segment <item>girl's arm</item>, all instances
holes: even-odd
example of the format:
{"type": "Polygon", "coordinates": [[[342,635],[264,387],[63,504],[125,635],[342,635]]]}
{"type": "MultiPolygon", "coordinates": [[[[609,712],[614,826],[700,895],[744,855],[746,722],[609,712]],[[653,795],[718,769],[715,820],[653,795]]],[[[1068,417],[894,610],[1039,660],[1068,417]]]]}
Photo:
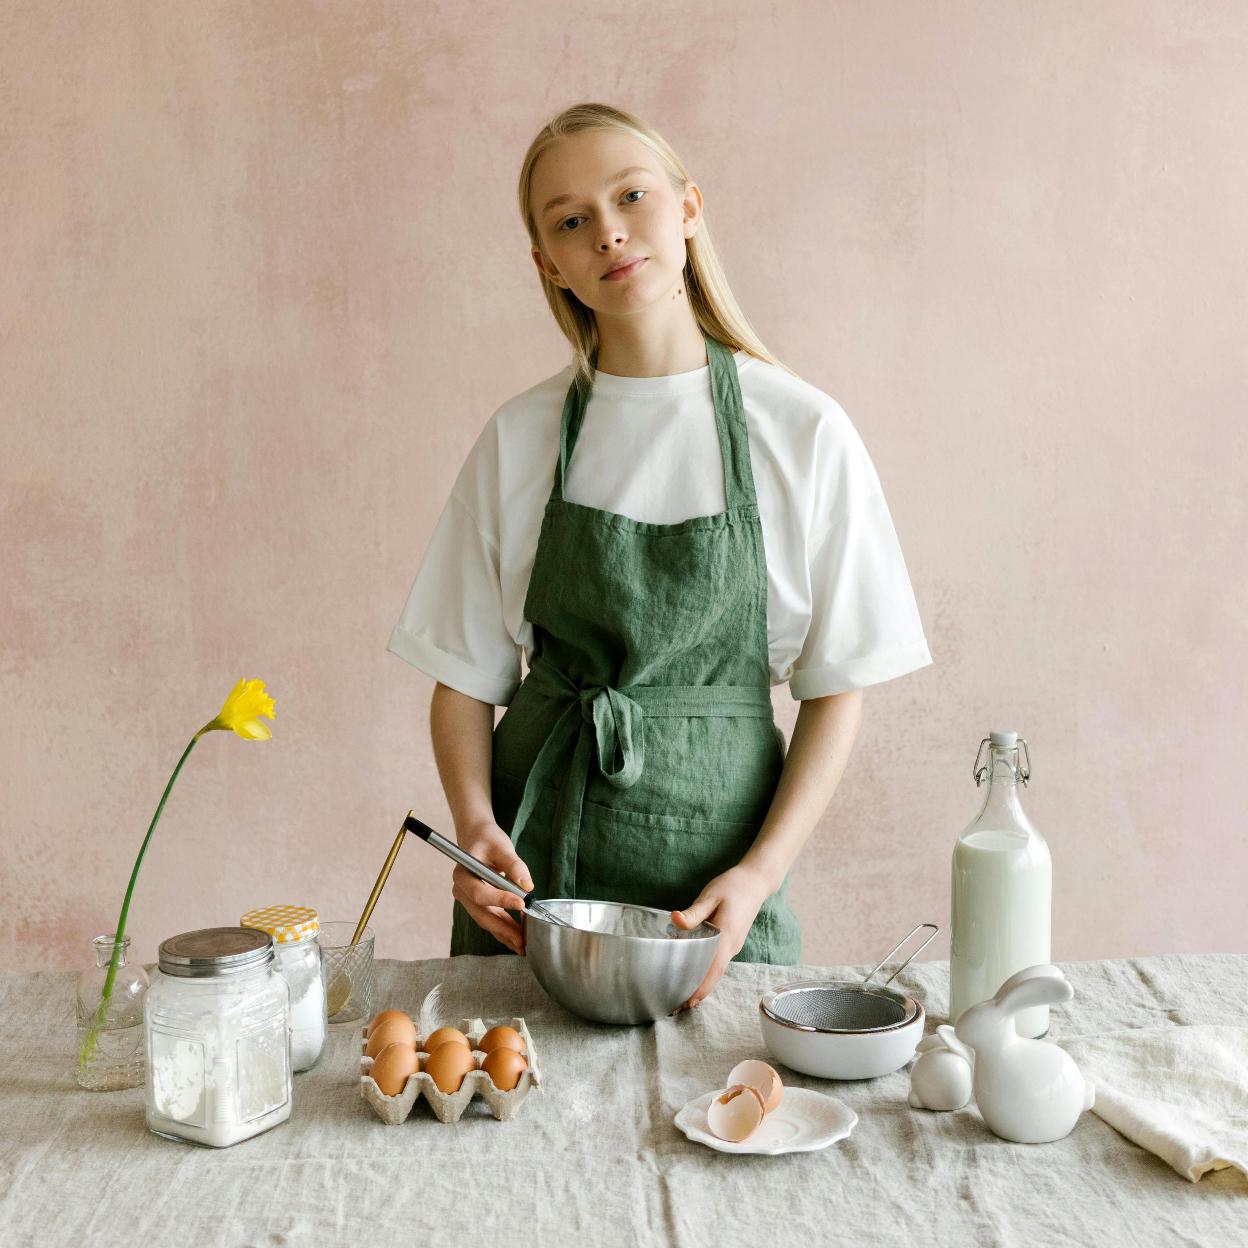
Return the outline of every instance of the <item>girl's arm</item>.
{"type": "Polygon", "coordinates": [[[722,934],[711,971],[683,1008],[695,1006],[709,994],[733,956],[740,951],[762,903],[777,891],[837,789],[856,739],[862,720],[862,689],[802,701],[774,798],[756,840],[739,864],[710,881],[687,911],[673,912],[673,922],[687,929],[709,919],[720,928],[722,934]]]}
{"type": "MultiPolygon", "coordinates": [[[[431,737],[440,779],[449,804],[458,845],[527,890],[534,886],[524,863],[516,854],[509,836],[494,822],[490,782],[494,705],[474,699],[439,682],[435,687],[430,706],[431,737]]],[[[503,909],[523,910],[522,898],[485,883],[457,864],[453,873],[453,897],[462,903],[476,923],[518,953],[524,953],[520,926],[505,913],[503,909]]]]}

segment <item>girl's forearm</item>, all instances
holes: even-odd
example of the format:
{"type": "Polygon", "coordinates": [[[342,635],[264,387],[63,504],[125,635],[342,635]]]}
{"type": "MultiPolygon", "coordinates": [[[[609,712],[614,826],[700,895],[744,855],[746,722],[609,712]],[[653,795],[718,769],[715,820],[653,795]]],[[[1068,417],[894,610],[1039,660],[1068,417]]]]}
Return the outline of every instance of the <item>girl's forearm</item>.
{"type": "Polygon", "coordinates": [[[778,889],[831,800],[847,764],[860,727],[862,715],[862,689],[802,702],[777,789],[762,828],[741,863],[760,871],[774,893],[778,889]]]}
{"type": "Polygon", "coordinates": [[[493,822],[491,787],[492,738],[494,723],[494,707],[438,682],[432,696],[430,707],[430,729],[436,764],[457,833],[479,824],[493,822]]]}

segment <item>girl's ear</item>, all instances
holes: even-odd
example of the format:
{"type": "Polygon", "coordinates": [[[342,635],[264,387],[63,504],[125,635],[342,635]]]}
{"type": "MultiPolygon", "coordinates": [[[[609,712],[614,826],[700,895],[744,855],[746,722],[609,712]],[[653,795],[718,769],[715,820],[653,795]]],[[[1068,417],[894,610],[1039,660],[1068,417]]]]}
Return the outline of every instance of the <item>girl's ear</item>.
{"type": "Polygon", "coordinates": [[[685,237],[689,238],[695,233],[700,222],[703,208],[703,201],[700,189],[695,183],[689,182],[683,200],[683,229],[685,237]]]}
{"type": "Polygon", "coordinates": [[[531,255],[539,272],[549,280],[562,287],[566,287],[567,283],[561,276],[556,268],[547,261],[540,249],[535,247],[531,249],[531,255]]]}

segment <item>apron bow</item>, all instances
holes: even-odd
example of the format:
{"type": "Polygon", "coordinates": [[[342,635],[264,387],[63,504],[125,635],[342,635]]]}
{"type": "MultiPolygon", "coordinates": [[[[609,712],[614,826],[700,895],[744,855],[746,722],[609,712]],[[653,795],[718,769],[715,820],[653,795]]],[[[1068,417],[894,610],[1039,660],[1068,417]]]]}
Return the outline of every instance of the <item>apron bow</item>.
{"type": "Polygon", "coordinates": [[[631,787],[640,776],[644,765],[644,714],[638,703],[612,686],[590,686],[580,690],[579,697],[582,719],[595,730],[599,771],[613,786],[623,789],[631,787]]]}

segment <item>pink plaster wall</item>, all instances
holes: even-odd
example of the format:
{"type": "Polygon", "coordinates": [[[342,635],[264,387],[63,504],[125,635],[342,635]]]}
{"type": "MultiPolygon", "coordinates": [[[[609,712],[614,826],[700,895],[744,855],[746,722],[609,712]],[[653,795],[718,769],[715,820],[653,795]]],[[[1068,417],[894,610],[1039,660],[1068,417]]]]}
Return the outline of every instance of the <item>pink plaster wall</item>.
{"type": "MultiPolygon", "coordinates": [[[[1248,851],[1245,847],[1246,499],[1248,9],[1222,3],[681,4],[391,3],[98,5],[69,0],[0,10],[2,475],[0,956],[6,966],[85,965],[90,937],[113,924],[137,848],[178,752],[241,675],[265,678],[278,701],[273,741],[260,745],[213,733],[192,754],[149,852],[130,920],[137,955],[151,961],[160,938],[274,901],[308,901],[328,917],[355,918],[407,808],[449,830],[427,730],[430,681],[383,649],[461,458],[497,403],[564,365],[567,352],[542,303],[512,196],[524,146],[550,112],[584,97],[614,101],[654,121],[693,168],[738,298],[772,350],[845,406],[874,455],[907,557],[936,664],[869,693],[857,754],[792,888],[811,962],[873,961],[919,920],[948,921],[948,854],[977,803],[970,762],[989,727],[1017,727],[1031,742],[1036,774],[1025,801],[1055,857],[1054,956],[1063,959],[1246,948],[1248,851]]],[[[442,956],[449,926],[449,865],[413,842],[402,854],[374,919],[383,956],[442,956]]],[[[786,729],[796,711],[783,687],[775,696],[786,729]]]]}

